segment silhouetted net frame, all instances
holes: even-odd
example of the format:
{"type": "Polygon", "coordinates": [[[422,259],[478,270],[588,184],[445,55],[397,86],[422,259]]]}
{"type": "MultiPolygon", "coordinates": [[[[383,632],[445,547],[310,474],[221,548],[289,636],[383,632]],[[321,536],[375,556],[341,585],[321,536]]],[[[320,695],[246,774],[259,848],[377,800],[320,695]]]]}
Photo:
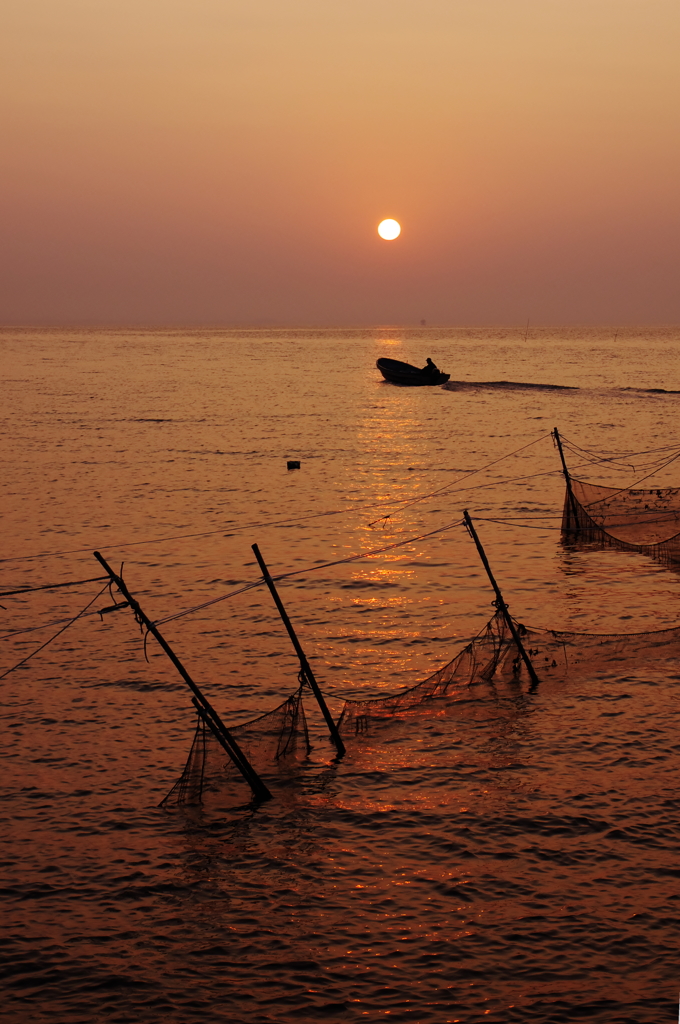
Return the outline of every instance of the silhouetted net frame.
{"type": "MultiPolygon", "coordinates": [[[[387,695],[363,700],[346,699],[337,726],[346,743],[370,736],[379,738],[382,731],[403,721],[411,729],[416,719],[455,713],[457,702],[465,699],[467,690],[476,685],[532,687],[527,671],[502,611],[495,614],[482,631],[442,668],[415,686],[387,695]]],[[[513,620],[540,682],[563,681],[572,683],[599,680],[622,681],[641,670],[649,677],[680,667],[680,627],[632,634],[589,634],[529,627],[513,620]]],[[[310,749],[301,688],[277,708],[230,731],[267,784],[285,782],[295,775],[295,766],[308,755],[310,749]]],[[[162,807],[204,804],[225,809],[249,803],[253,794],[206,723],[200,717],[183,774],[162,803],[162,807]]]]}
{"type": "MultiPolygon", "coordinates": [[[[365,700],[346,700],[337,726],[345,740],[379,732],[380,728],[419,715],[448,713],[467,688],[482,683],[497,685],[511,683],[532,684],[503,614],[498,611],[481,633],[450,662],[427,679],[413,687],[391,695],[365,700]]],[[[556,680],[575,682],[602,679],[620,680],[641,667],[649,674],[653,674],[669,662],[676,668],[680,663],[680,627],[632,634],[588,634],[528,627],[513,620],[541,683],[556,680]]]]}
{"type": "Polygon", "coordinates": [[[562,521],[562,538],[572,544],[590,544],[642,552],[666,564],[680,563],[680,488],[630,489],[615,488],[586,482],[570,477],[565,499],[562,521]]]}
{"type": "MultiPolygon", "coordinates": [[[[208,804],[235,805],[249,803],[252,798],[251,789],[203,717],[199,713],[191,749],[182,775],[161,803],[163,807],[208,804]]],[[[268,782],[273,777],[280,779],[292,765],[308,755],[310,748],[308,730],[302,700],[302,687],[276,708],[250,721],[229,730],[256,771],[268,782]]]]}

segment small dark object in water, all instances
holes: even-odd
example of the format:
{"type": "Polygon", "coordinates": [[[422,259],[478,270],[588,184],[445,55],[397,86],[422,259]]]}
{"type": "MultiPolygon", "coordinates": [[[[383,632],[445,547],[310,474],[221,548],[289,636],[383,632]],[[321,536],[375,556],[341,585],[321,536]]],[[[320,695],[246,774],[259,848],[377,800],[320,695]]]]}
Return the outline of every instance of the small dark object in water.
{"type": "Polygon", "coordinates": [[[295,470],[300,469],[300,465],[301,465],[300,461],[290,460],[287,463],[287,468],[290,472],[290,470],[295,470]]]}
{"type": "Polygon", "coordinates": [[[407,363],[387,358],[381,358],[377,360],[376,365],[385,379],[391,383],[406,386],[424,386],[441,385],[449,380],[451,375],[441,372],[429,358],[426,367],[422,369],[407,363]]]}

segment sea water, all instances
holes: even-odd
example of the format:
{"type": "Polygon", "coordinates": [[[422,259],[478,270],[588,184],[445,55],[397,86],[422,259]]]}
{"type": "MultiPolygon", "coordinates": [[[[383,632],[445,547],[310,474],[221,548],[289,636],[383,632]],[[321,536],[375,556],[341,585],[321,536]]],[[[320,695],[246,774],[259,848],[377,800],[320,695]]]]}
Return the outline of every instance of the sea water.
{"type": "MultiPolygon", "coordinates": [[[[147,645],[129,609],[95,614],[121,598],[102,581],[0,598],[2,701],[3,1021],[283,1024],[288,1021],[555,1022],[586,1019],[611,1024],[676,1020],[678,982],[678,676],[636,663],[613,680],[476,690],[376,742],[349,741],[346,758],[337,761],[312,700],[305,700],[314,745],[308,761],[271,802],[227,815],[157,808],[183,768],[195,725],[187,688],[152,639],[147,645]]],[[[531,625],[584,632],[641,632],[680,624],[679,573],[634,552],[570,549],[559,543],[564,481],[550,431],[560,429],[575,476],[617,486],[678,486],[679,331],[672,329],[383,329],[360,330],[5,330],[0,333],[2,369],[1,592],[102,576],[92,551],[101,550],[154,621],[190,611],[160,627],[228,724],[238,724],[281,703],[297,686],[298,663],[267,590],[261,586],[198,609],[258,578],[253,542],[281,580],[280,593],[332,710],[339,713],[344,696],[380,696],[414,684],[448,661],[490,619],[494,595],[461,516],[468,509],[513,616],[531,625]],[[374,363],[381,355],[422,364],[428,355],[452,377],[448,387],[399,388],[382,381],[374,363]],[[599,459],[627,453],[630,464],[599,459]]]]}

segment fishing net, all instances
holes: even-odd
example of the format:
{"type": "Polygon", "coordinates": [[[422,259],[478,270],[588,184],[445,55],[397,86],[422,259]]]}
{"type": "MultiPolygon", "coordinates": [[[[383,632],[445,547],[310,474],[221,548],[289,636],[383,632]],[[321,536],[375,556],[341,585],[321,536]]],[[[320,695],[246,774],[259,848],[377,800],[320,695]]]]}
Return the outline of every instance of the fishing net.
{"type": "Polygon", "coordinates": [[[570,478],[571,498],[568,488],[565,498],[562,525],[563,537],[573,542],[592,543],[643,552],[667,563],[680,562],[680,488],[665,488],[649,490],[621,489],[588,483],[570,478]]]}
{"type": "MultiPolygon", "coordinates": [[[[345,699],[337,727],[345,743],[403,722],[410,733],[416,717],[430,718],[448,713],[464,700],[468,689],[477,684],[488,684],[497,694],[504,685],[535,688],[503,612],[498,610],[481,633],[466,645],[449,663],[415,686],[384,696],[361,700],[345,699]]],[[[604,680],[621,681],[643,671],[646,679],[676,671],[680,660],[680,627],[632,634],[590,634],[533,628],[513,620],[514,627],[541,683],[604,680]]],[[[294,775],[295,764],[310,752],[309,739],[301,696],[302,688],[273,711],[229,731],[266,785],[280,784],[294,775]]],[[[161,805],[165,806],[207,804],[227,808],[251,802],[251,790],[214,734],[200,716],[192,746],[183,774],[161,805]]]]}
{"type": "Polygon", "coordinates": [[[346,700],[338,722],[338,728],[343,738],[368,733],[372,725],[427,712],[434,702],[478,680],[492,678],[505,649],[505,622],[498,613],[487,625],[483,633],[473,640],[451,661],[425,680],[412,687],[391,695],[364,700],[346,700]]]}
{"type": "MultiPolygon", "coordinates": [[[[415,715],[444,713],[472,685],[482,683],[497,685],[514,682],[531,684],[526,667],[503,614],[499,611],[490,621],[483,632],[473,640],[450,662],[427,679],[413,687],[392,695],[366,700],[346,700],[338,725],[344,739],[369,734],[392,723],[410,719],[415,715]]],[[[643,665],[647,674],[653,674],[669,662],[675,666],[680,658],[680,628],[634,634],[586,634],[531,628],[515,621],[515,626],[540,682],[563,680],[621,679],[643,665]]]]}
{"type": "MultiPolygon", "coordinates": [[[[230,729],[230,733],[254,769],[266,783],[280,780],[294,763],[308,754],[310,749],[307,727],[300,689],[277,708],[251,721],[230,729]]],[[[233,806],[250,802],[252,795],[250,787],[204,719],[199,715],[191,749],[182,775],[160,806],[211,804],[223,806],[233,806]]]]}

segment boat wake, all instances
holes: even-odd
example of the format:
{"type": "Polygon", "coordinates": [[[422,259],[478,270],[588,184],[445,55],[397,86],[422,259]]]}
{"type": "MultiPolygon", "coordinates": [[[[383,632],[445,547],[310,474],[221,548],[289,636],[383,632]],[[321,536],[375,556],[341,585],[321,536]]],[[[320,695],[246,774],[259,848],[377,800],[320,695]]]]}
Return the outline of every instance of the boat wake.
{"type": "Polygon", "coordinates": [[[631,391],[646,394],[680,394],[680,390],[676,390],[661,388],[645,388],[625,387],[620,389],[623,391],[631,391]]]}
{"type": "Polygon", "coordinates": [[[564,390],[580,390],[576,387],[554,384],[528,383],[505,381],[486,381],[482,382],[464,381],[450,381],[442,385],[443,389],[454,391],[477,389],[518,390],[528,389],[545,391],[564,390]]]}

